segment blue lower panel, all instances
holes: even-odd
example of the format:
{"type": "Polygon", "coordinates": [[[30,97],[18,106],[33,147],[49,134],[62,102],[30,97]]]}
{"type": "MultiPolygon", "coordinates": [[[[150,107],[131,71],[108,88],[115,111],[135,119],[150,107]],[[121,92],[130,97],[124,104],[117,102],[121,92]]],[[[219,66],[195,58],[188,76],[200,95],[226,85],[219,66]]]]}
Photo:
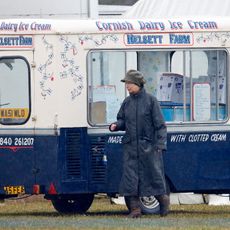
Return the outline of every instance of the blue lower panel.
{"type": "Polygon", "coordinates": [[[59,141],[59,137],[57,136],[38,136],[40,137],[36,137],[36,145],[35,152],[36,156],[35,160],[35,164],[37,172],[36,174],[35,181],[36,184],[44,185],[46,193],[51,183],[53,183],[56,185],[59,183],[60,179],[58,164],[58,155],[59,141]]]}
{"type": "Polygon", "coordinates": [[[29,185],[34,183],[35,179],[35,175],[33,174],[33,170],[35,166],[35,162],[34,161],[35,157],[34,142],[35,140],[32,136],[33,143],[30,145],[24,146],[26,145],[18,145],[17,140],[21,138],[25,140],[32,137],[8,136],[1,136],[0,139],[4,141],[0,149],[0,183],[1,187],[5,185],[29,185]]]}
{"type": "Polygon", "coordinates": [[[171,134],[168,137],[168,150],[165,156],[165,166],[167,175],[175,186],[175,191],[190,191],[194,192],[199,191],[213,191],[217,190],[222,191],[230,191],[230,156],[229,152],[230,146],[230,132],[203,132],[197,133],[171,134]]]}
{"type": "MultiPolygon", "coordinates": [[[[229,152],[230,146],[230,132],[191,132],[189,133],[168,133],[168,150],[164,153],[165,169],[166,176],[172,184],[173,192],[194,192],[205,191],[210,193],[220,191],[230,192],[230,156],[229,152]]],[[[91,141],[91,154],[91,165],[89,173],[89,185],[92,191],[114,193],[118,193],[122,170],[122,136],[115,133],[111,133],[102,137],[94,135],[90,137],[91,141]],[[104,163],[105,155],[107,160],[104,163]]]]}
{"type": "Polygon", "coordinates": [[[39,184],[48,187],[51,182],[58,179],[57,168],[57,156],[58,138],[54,136],[45,136],[21,135],[11,135],[9,136],[1,136],[0,139],[0,193],[4,193],[3,188],[5,186],[9,186],[23,185],[26,189],[26,193],[31,193],[34,184],[39,184]]]}
{"type": "MultiPolygon", "coordinates": [[[[0,194],[4,194],[3,187],[7,185],[25,185],[27,193],[31,193],[33,184],[43,185],[44,189],[44,193],[47,193],[51,182],[55,185],[56,190],[60,194],[95,193],[118,193],[119,189],[119,185],[122,173],[122,137],[119,133],[103,134],[94,134],[88,135],[86,128],[67,128],[60,131],[60,136],[4,136],[0,137],[0,194]]],[[[230,191],[230,156],[229,152],[230,146],[230,132],[193,132],[188,133],[168,133],[168,150],[164,155],[166,175],[172,183],[173,192],[179,192],[188,191],[192,192],[207,191],[211,192],[216,191],[230,191]]]]}

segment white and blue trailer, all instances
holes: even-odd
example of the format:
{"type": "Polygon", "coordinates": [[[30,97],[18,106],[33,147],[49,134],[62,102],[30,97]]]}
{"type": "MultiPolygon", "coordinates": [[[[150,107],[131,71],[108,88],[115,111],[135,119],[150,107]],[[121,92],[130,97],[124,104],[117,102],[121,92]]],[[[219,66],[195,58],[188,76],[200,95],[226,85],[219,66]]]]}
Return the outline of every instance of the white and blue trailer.
{"type": "MultiPolygon", "coordinates": [[[[230,131],[229,114],[230,18],[190,18],[140,19],[59,20],[55,19],[0,19],[0,198],[5,199],[24,194],[44,194],[45,198],[51,200],[56,210],[63,213],[73,213],[86,212],[92,203],[96,193],[104,193],[112,197],[119,195],[119,186],[122,170],[122,142],[123,132],[110,133],[107,126],[115,120],[120,104],[127,95],[124,85],[120,81],[128,69],[138,69],[146,76],[146,90],[156,96],[160,103],[167,124],[168,136],[167,151],[164,155],[166,175],[169,191],[174,192],[214,193],[230,193],[230,131]]],[[[141,197],[143,212],[155,213],[160,210],[154,197],[141,197]]]]}

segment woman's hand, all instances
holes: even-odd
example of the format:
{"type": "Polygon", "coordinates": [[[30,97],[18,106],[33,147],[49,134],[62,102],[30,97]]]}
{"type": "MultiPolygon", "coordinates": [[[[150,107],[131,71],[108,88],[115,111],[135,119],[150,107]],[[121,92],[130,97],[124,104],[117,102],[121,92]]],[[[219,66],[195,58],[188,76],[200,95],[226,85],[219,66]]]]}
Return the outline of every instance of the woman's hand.
{"type": "Polygon", "coordinates": [[[115,131],[117,127],[117,125],[113,123],[114,124],[109,125],[111,126],[109,127],[110,131],[115,131]]]}

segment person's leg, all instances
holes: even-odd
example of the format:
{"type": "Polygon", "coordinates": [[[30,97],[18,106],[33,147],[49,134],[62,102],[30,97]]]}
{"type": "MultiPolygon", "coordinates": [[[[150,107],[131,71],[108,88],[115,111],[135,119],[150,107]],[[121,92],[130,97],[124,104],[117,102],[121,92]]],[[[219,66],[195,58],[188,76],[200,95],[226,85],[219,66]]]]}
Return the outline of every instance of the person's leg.
{"type": "Polygon", "coordinates": [[[160,207],[160,214],[162,217],[167,215],[169,212],[169,205],[170,201],[169,200],[169,196],[165,194],[163,195],[159,195],[155,196],[159,203],[160,207]]]}
{"type": "Polygon", "coordinates": [[[128,216],[130,218],[137,218],[141,217],[141,211],[139,197],[137,196],[127,196],[126,199],[129,199],[130,208],[130,212],[128,216]]]}

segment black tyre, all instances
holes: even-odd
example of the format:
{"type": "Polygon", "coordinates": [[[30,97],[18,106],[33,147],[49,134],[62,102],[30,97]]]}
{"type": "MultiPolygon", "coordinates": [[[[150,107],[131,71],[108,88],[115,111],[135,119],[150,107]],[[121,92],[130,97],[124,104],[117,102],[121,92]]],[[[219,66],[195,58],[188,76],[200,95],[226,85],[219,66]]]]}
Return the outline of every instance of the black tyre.
{"type": "Polygon", "coordinates": [[[160,208],[159,203],[155,197],[153,196],[149,196],[151,197],[140,197],[140,205],[142,212],[142,213],[147,214],[159,214],[160,208]]]}
{"type": "Polygon", "coordinates": [[[94,198],[94,194],[79,194],[78,196],[74,196],[74,198],[72,199],[56,199],[52,200],[53,207],[60,213],[65,214],[78,214],[85,213],[90,207],[92,203],[94,198]]]}

